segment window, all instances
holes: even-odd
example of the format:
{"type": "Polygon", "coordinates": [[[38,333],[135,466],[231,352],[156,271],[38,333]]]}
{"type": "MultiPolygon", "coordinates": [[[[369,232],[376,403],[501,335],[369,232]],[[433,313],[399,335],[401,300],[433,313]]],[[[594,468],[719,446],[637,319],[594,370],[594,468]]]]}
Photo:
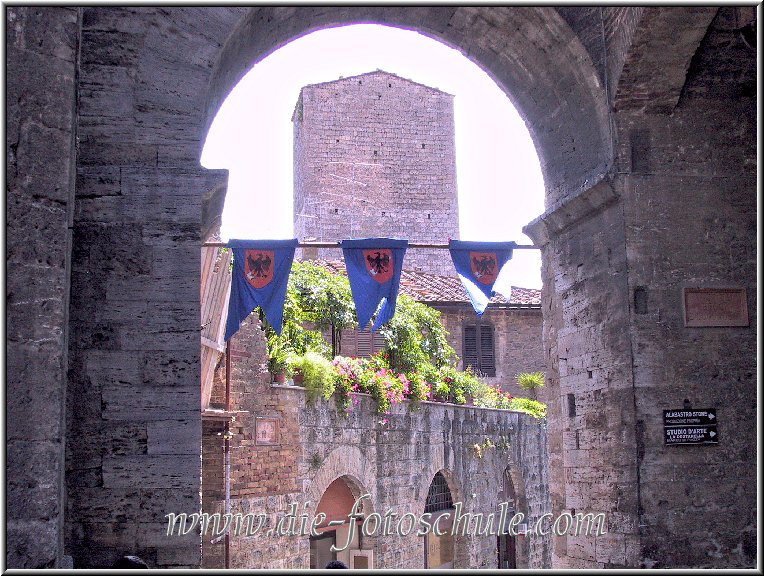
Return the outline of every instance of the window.
{"type": "Polygon", "coordinates": [[[463,354],[462,356],[464,367],[471,366],[476,372],[485,376],[496,376],[494,345],[494,330],[492,325],[479,321],[474,324],[465,324],[463,329],[464,339],[463,354]]]}
{"type": "Polygon", "coordinates": [[[449,568],[453,567],[454,551],[454,536],[450,533],[453,521],[453,502],[451,493],[446,479],[440,471],[434,476],[429,488],[425,504],[425,512],[431,514],[431,520],[438,523],[439,530],[446,532],[439,536],[431,531],[424,535],[424,560],[425,568],[449,568]]]}
{"type": "Polygon", "coordinates": [[[324,532],[317,536],[310,536],[310,569],[322,569],[331,561],[337,559],[337,554],[331,550],[331,546],[336,546],[336,534],[334,530],[324,532]]]}
{"type": "Polygon", "coordinates": [[[453,504],[451,494],[446,480],[442,473],[438,472],[435,475],[430,485],[425,505],[425,512],[432,513],[453,508],[453,504]]]}
{"type": "Polygon", "coordinates": [[[383,349],[384,342],[381,336],[376,332],[369,330],[361,331],[357,330],[343,330],[341,336],[341,348],[340,353],[344,356],[354,356],[360,358],[370,357],[383,349]]]}

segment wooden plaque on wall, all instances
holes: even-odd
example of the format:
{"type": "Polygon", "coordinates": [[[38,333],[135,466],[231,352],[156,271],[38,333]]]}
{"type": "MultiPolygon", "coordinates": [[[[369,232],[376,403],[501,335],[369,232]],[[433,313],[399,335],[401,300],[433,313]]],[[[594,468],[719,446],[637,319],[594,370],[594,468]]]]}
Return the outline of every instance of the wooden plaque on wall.
{"type": "Polygon", "coordinates": [[[690,327],[726,327],[749,326],[746,288],[684,288],[683,299],[685,326],[690,327]]]}

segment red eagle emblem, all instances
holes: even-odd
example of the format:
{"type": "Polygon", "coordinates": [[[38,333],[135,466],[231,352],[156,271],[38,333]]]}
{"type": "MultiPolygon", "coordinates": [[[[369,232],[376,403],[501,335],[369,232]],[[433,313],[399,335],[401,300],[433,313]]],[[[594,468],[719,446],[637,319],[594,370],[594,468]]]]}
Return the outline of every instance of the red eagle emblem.
{"type": "Polygon", "coordinates": [[[364,260],[368,273],[373,279],[381,284],[388,282],[393,277],[394,266],[392,250],[388,249],[371,249],[363,251],[364,260]]]}
{"type": "Polygon", "coordinates": [[[245,275],[249,283],[256,289],[262,288],[270,283],[273,278],[273,269],[275,256],[274,251],[253,249],[245,251],[245,275]]]}
{"type": "Polygon", "coordinates": [[[489,285],[493,284],[497,277],[499,272],[497,257],[494,252],[470,252],[470,263],[472,274],[479,282],[485,285],[489,285]]]}

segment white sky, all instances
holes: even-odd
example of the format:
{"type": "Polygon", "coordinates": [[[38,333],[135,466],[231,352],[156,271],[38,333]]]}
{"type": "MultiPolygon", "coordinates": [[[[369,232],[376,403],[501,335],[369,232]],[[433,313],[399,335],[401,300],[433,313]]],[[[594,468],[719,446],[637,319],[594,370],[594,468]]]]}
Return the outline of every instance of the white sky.
{"type": "MultiPolygon", "coordinates": [[[[230,172],[221,233],[224,240],[231,238],[293,238],[292,204],[293,172],[293,129],[291,118],[301,86],[329,81],[381,69],[455,95],[456,155],[460,230],[461,240],[514,241],[520,244],[532,244],[520,229],[543,212],[544,187],[537,156],[524,122],[499,87],[477,66],[459,52],[416,32],[375,25],[355,25],[322,30],[295,40],[262,60],[244,77],[225,100],[210,129],[201,160],[206,168],[227,168],[230,172]],[[262,206],[269,208],[265,218],[262,206]]],[[[539,250],[516,250],[508,267],[505,283],[518,286],[541,288],[539,250]]],[[[437,242],[446,242],[446,238],[431,238],[437,242]]]]}

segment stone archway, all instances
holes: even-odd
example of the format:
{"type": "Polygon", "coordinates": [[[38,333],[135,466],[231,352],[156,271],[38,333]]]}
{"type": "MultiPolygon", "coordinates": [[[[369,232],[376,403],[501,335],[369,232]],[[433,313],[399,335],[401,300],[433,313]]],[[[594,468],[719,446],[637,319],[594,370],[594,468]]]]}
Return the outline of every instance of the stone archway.
{"type": "MultiPolygon", "coordinates": [[[[707,561],[722,567],[741,549],[746,563],[754,562],[755,542],[727,537],[755,529],[755,521],[737,512],[756,508],[747,456],[755,442],[751,399],[755,381],[755,322],[735,337],[751,354],[730,354],[725,338],[698,346],[682,331],[681,318],[662,314],[659,333],[644,325],[651,316],[630,317],[631,288],[652,283],[652,309],[678,311],[675,289],[660,278],[673,276],[743,284],[755,309],[755,90],[744,97],[700,94],[678,115],[608,112],[607,99],[588,47],[595,31],[607,69],[623,75],[611,74],[617,101],[644,71],[659,85],[665,38],[698,32],[704,18],[671,20],[670,8],[648,7],[665,34],[643,22],[623,20],[621,8],[574,9],[564,21],[554,8],[496,7],[292,7],[280,8],[38,7],[15,7],[8,12],[9,114],[9,256],[17,300],[9,297],[9,366],[8,407],[9,564],[14,567],[107,566],[125,549],[147,555],[157,566],[198,565],[199,542],[158,538],[165,510],[194,510],[199,501],[199,221],[202,195],[222,180],[198,168],[199,153],[209,120],[221,99],[251,65],[291,39],[323,27],[365,21],[416,29],[461,50],[497,80],[526,119],[544,167],[548,214],[538,225],[539,244],[548,243],[544,277],[545,338],[553,374],[549,381],[550,412],[567,424],[548,428],[553,454],[550,486],[572,484],[572,490],[551,493],[555,511],[587,505],[580,495],[598,489],[598,506],[617,509],[621,532],[610,534],[609,566],[637,566],[641,559],[670,566],[707,561]],[[634,493],[646,494],[648,474],[637,475],[639,460],[647,452],[654,475],[669,462],[660,442],[658,396],[671,408],[678,390],[710,404],[716,391],[743,422],[736,446],[720,446],[712,464],[695,456],[697,477],[676,478],[678,493],[704,480],[736,489],[735,498],[713,493],[707,507],[726,512],[710,524],[684,506],[667,510],[657,497],[649,510],[660,530],[644,536],[634,493]],[[583,475],[571,482],[564,465],[586,473],[569,446],[590,450],[585,461],[598,460],[599,482],[583,475]],[[623,137],[611,183],[574,198],[576,192],[595,184],[613,163],[612,123],[623,137]],[[662,528],[676,512],[685,527],[705,526],[707,538],[688,532],[667,539],[662,528]],[[647,151],[667,158],[660,174],[639,170],[630,161],[647,151]],[[641,244],[633,235],[651,217],[663,235],[641,244]],[[692,239],[712,235],[706,246],[670,244],[678,227],[692,239]],[[704,364],[716,360],[723,374],[739,374],[738,384],[721,384],[704,364]],[[621,55],[604,54],[604,29],[613,30],[621,55]],[[675,152],[707,147],[714,153],[702,162],[675,152]],[[640,353],[638,338],[679,354],[640,353]],[[736,225],[715,230],[707,221],[732,206],[723,219],[736,225]],[[689,178],[701,165],[707,178],[666,182],[682,171],[689,178]],[[586,328],[585,350],[570,333],[586,328]],[[28,220],[43,222],[30,242],[28,220]],[[695,271],[698,260],[713,264],[711,271],[695,271]],[[738,246],[732,257],[715,245],[738,246]],[[655,130],[652,141],[639,135],[641,129],[655,130]],[[644,392],[635,407],[635,380],[644,392]],[[688,219],[688,207],[703,210],[688,219]],[[30,374],[37,393],[29,395],[30,374]],[[720,541],[721,552],[706,548],[720,541]]],[[[712,58],[698,64],[723,86],[743,73],[741,87],[749,91],[747,67],[756,67],[752,51],[737,63],[712,58]]],[[[553,565],[595,565],[597,555],[562,539],[553,565]]],[[[693,48],[687,45],[674,63],[680,65],[693,48]]],[[[711,45],[705,55],[722,56],[711,45]]],[[[208,205],[211,220],[220,210],[208,205]]]]}
{"type": "MultiPolygon", "coordinates": [[[[522,513],[527,524],[528,512],[524,487],[515,466],[511,464],[505,468],[502,475],[501,490],[497,496],[498,501],[506,504],[508,511],[508,519],[511,523],[512,517],[517,513],[522,513]]],[[[497,538],[498,556],[498,565],[499,569],[510,568],[527,568],[528,558],[528,537],[509,534],[499,534],[497,538]]]]}
{"type": "MultiPolygon", "coordinates": [[[[328,514],[327,521],[332,519],[332,509],[335,519],[344,518],[357,506],[357,511],[367,516],[376,511],[376,477],[373,465],[356,446],[340,446],[329,453],[314,476],[305,494],[306,510],[309,518],[314,519],[320,511],[328,514]],[[327,502],[326,497],[330,492],[336,503],[327,502]]],[[[341,560],[350,566],[352,553],[362,547],[367,550],[374,548],[374,538],[361,537],[359,529],[349,531],[346,525],[337,527],[336,538],[336,546],[344,549],[333,554],[332,558],[341,560]]],[[[327,553],[327,546],[318,543],[323,539],[311,537],[311,567],[322,568],[326,565],[325,559],[320,553],[320,549],[327,553]],[[322,557],[317,564],[316,556],[322,557]]]]}
{"type": "Polygon", "coordinates": [[[310,503],[308,511],[315,514],[316,507],[322,496],[330,484],[339,477],[344,477],[349,480],[349,488],[356,499],[367,493],[372,495],[363,502],[368,503],[369,511],[373,511],[376,507],[376,474],[374,465],[363,454],[356,446],[340,446],[329,453],[312,479],[310,485],[305,493],[305,500],[310,503]]]}
{"type": "MultiPolygon", "coordinates": [[[[205,104],[204,135],[225,97],[240,79],[258,62],[275,50],[304,35],[321,29],[358,23],[376,23],[417,31],[460,51],[492,77],[513,103],[524,120],[535,145],[545,182],[545,204],[549,212],[600,182],[609,190],[603,179],[613,165],[614,144],[607,91],[587,49],[558,11],[552,8],[474,8],[444,7],[394,8],[384,7],[282,8],[262,7],[244,13],[218,55],[212,72],[205,104]]],[[[218,220],[222,209],[222,192],[204,202],[205,222],[218,220]]],[[[604,195],[609,202],[613,193],[604,195]]]]}
{"type": "Polygon", "coordinates": [[[200,140],[202,142],[216,112],[231,89],[255,64],[272,52],[299,37],[320,29],[358,23],[376,23],[417,31],[460,51],[490,75],[505,92],[525,121],[537,150],[547,191],[546,206],[550,206],[561,199],[600,180],[612,164],[613,145],[606,92],[584,46],[554,8],[524,8],[430,7],[408,8],[373,7],[289,8],[263,7],[252,9],[242,17],[220,53],[214,68],[206,103],[206,120],[200,140]]]}

